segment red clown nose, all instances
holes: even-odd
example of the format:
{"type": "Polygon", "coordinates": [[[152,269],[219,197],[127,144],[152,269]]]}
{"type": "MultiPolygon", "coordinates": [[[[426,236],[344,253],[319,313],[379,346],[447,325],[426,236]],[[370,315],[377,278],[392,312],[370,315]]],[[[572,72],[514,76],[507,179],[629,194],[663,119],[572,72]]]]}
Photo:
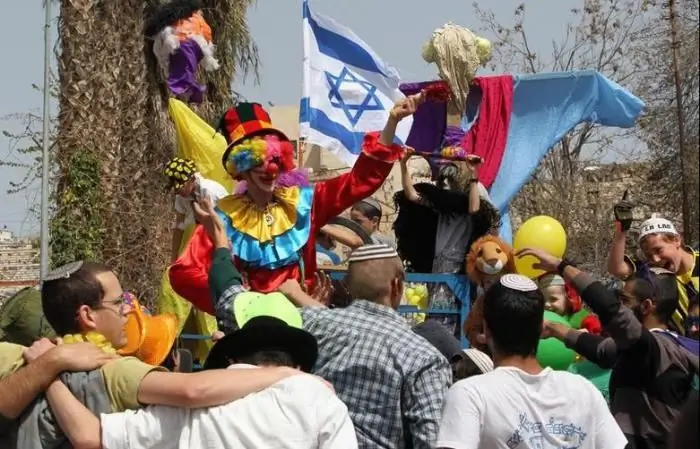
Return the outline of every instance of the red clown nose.
{"type": "Polygon", "coordinates": [[[277,176],[279,172],[279,168],[278,164],[274,162],[271,162],[267,164],[267,171],[270,175],[275,176],[277,176]]]}

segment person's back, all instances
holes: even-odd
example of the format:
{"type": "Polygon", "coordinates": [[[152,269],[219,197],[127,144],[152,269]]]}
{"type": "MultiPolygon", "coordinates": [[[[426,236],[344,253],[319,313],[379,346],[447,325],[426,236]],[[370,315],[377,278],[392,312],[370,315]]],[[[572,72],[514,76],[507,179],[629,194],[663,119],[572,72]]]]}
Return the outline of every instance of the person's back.
{"type": "Polygon", "coordinates": [[[627,440],[610,412],[602,395],[589,381],[575,374],[541,367],[537,360],[536,355],[543,327],[544,297],[532,280],[520,275],[508,274],[488,289],[484,298],[484,331],[496,368],[493,372],[459,381],[449,389],[445,402],[437,447],[445,449],[534,449],[557,448],[596,449],[623,449],[627,444],[627,440]]]}
{"type": "MultiPolygon", "coordinates": [[[[176,448],[181,449],[204,447],[209,449],[228,448],[253,449],[265,448],[286,449],[352,449],[357,446],[354,430],[345,406],[329,387],[313,376],[294,376],[270,386],[266,389],[225,405],[203,409],[185,409],[160,406],[150,406],[145,409],[123,413],[102,415],[102,439],[104,448],[176,448]],[[129,443],[123,442],[126,434],[129,443]]],[[[231,369],[256,369],[248,365],[233,365],[231,369]]]]}
{"type": "Polygon", "coordinates": [[[452,373],[447,359],[424,338],[414,333],[404,318],[396,312],[403,288],[403,268],[394,249],[386,245],[367,245],[355,250],[349,259],[347,284],[351,297],[372,299],[354,299],[348,307],[340,309],[309,307],[302,309],[305,330],[314,335],[318,343],[320,354],[312,372],[332,383],[339,397],[347,406],[356,429],[359,448],[388,449],[411,447],[415,449],[432,448],[436,440],[440,416],[445,393],[451,383],[452,373]]]}
{"type": "Polygon", "coordinates": [[[355,300],[347,308],[315,310],[312,316],[305,310],[304,328],[317,338],[319,345],[319,357],[313,372],[332,383],[343,403],[347,404],[357,432],[360,447],[404,447],[397,442],[405,440],[403,434],[394,431],[403,427],[402,411],[412,405],[406,395],[410,390],[407,386],[422,379],[427,385],[435,387],[435,398],[424,398],[427,403],[434,399],[434,416],[438,416],[444,392],[451,380],[451,373],[448,362],[428,341],[413,332],[404,319],[394,311],[386,307],[363,300],[355,300]],[[384,427],[389,432],[377,432],[384,427]]]}
{"type": "Polygon", "coordinates": [[[456,383],[453,388],[461,398],[470,398],[470,402],[462,401],[454,405],[448,397],[446,408],[455,407],[461,411],[457,414],[446,414],[442,424],[440,446],[458,449],[463,447],[510,448],[603,448],[596,444],[595,433],[615,431],[604,427],[611,424],[616,427],[613,420],[600,419],[610,415],[601,393],[588,381],[582,377],[571,373],[546,368],[537,374],[531,374],[514,367],[499,367],[490,373],[465,379],[456,383]],[[464,426],[464,422],[475,422],[481,429],[480,433],[471,437],[479,442],[471,446],[463,446],[458,436],[454,442],[449,435],[462,435],[458,429],[464,426]]]}

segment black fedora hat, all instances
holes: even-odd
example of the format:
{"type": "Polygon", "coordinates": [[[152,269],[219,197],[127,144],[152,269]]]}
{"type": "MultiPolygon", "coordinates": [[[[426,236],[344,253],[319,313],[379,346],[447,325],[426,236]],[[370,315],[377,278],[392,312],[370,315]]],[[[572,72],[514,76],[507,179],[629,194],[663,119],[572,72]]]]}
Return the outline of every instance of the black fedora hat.
{"type": "Polygon", "coordinates": [[[218,369],[225,368],[230,364],[230,360],[239,360],[256,352],[266,350],[277,350],[289,354],[293,361],[303,372],[310,372],[314,365],[318,356],[318,346],[315,337],[307,331],[289,325],[283,320],[270,316],[258,316],[251,319],[240,329],[229,334],[215,343],[206,359],[203,369],[218,369]]]}

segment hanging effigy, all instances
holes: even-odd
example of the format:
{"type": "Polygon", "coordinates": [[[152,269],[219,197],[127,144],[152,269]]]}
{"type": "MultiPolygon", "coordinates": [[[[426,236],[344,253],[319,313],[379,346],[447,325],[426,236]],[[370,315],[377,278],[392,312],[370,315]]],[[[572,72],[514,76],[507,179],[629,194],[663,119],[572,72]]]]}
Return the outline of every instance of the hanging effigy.
{"type": "Polygon", "coordinates": [[[147,23],[145,31],[146,37],[153,40],[153,51],[160,67],[163,71],[167,80],[167,84],[171,94],[181,100],[192,103],[199,103],[203,100],[206,87],[198,82],[197,73],[200,66],[207,71],[212,71],[219,68],[219,63],[214,54],[215,47],[212,40],[212,30],[202,14],[203,4],[197,0],[175,0],[161,6],[147,23]]]}

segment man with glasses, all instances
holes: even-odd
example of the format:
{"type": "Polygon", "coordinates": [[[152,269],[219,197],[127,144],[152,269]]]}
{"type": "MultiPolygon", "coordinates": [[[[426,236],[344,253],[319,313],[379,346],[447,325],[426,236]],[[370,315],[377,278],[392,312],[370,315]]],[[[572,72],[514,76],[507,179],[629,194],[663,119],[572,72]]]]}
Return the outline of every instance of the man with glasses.
{"type": "MultiPolygon", "coordinates": [[[[42,352],[53,351],[53,344],[44,344],[40,350],[33,351],[32,357],[27,357],[27,348],[17,345],[4,348],[0,354],[0,380],[25,369],[26,381],[45,388],[49,382],[49,392],[69,389],[95,414],[137,409],[146,404],[191,408],[214,406],[229,402],[265,388],[283,379],[301,372],[287,367],[262,368],[253,372],[246,370],[218,370],[196,373],[170,373],[159,367],[148,365],[133,357],[115,357],[96,371],[78,375],[63,375],[56,381],[54,376],[41,382],[32,378],[44,374],[37,369],[32,369],[32,365],[43,361],[42,352]]],[[[52,272],[42,286],[42,303],[45,316],[58,335],[83,335],[104,351],[112,354],[127,342],[123,329],[129,307],[124,303],[124,293],[117,277],[109,268],[96,263],[75,262],[52,272]]],[[[42,398],[25,411],[22,422],[15,420],[7,448],[40,447],[48,441],[60,443],[63,436],[48,410],[47,402],[42,398]]],[[[74,446],[83,447],[84,441],[70,441],[74,446]]],[[[41,393],[38,387],[33,390],[35,395],[41,393]]],[[[14,410],[6,417],[13,418],[14,410]]]]}

